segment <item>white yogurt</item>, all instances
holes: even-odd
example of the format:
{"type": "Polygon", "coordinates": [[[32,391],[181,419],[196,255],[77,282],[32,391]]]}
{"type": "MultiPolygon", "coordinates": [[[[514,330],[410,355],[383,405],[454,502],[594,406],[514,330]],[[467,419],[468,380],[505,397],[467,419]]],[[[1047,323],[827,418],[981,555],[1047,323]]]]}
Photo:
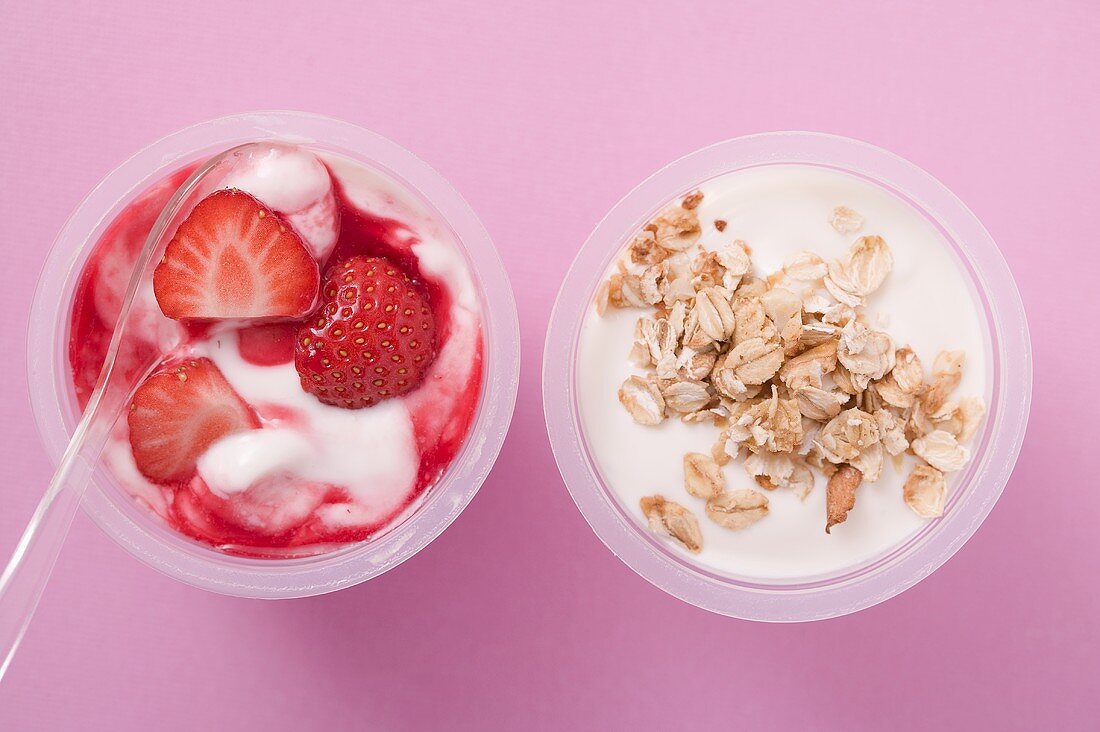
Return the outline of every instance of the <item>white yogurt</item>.
{"type": "Polygon", "coordinates": [[[305,480],[344,488],[363,510],[358,512],[362,525],[382,520],[401,507],[414,486],[419,462],[411,420],[403,400],[387,400],[369,409],[351,410],[325,405],[301,388],[294,363],[258,367],[241,358],[234,333],[196,345],[191,355],[210,357],[238,394],[262,414],[266,405],[275,405],[292,413],[293,417],[255,430],[229,435],[214,443],[199,459],[198,472],[216,494],[226,496],[244,491],[266,478],[276,478],[288,473],[305,480]]]}
{"type": "Polygon", "coordinates": [[[232,171],[218,185],[223,188],[237,188],[250,194],[286,218],[302,238],[314,257],[323,265],[336,243],[339,233],[339,221],[332,181],[327,169],[318,157],[309,151],[297,146],[273,143],[251,146],[249,155],[236,163],[232,171]]]}
{"type": "MultiPolygon", "coordinates": [[[[683,487],[682,456],[687,452],[709,452],[719,433],[711,424],[686,424],[671,418],[655,428],[636,425],[618,401],[617,390],[628,375],[639,372],[628,361],[635,323],[643,311],[611,309],[601,318],[592,307],[582,325],[578,350],[577,388],[584,433],[604,479],[642,526],[639,498],[659,493],[686,506],[699,516],[704,538],[704,550],[689,559],[735,577],[784,580],[832,573],[873,560],[926,525],[903,502],[902,489],[912,458],[897,472],[889,459],[879,481],[859,488],[856,505],[846,521],[825,535],[825,494],[823,477],[804,502],[788,490],[767,491],[771,514],[742,531],[730,531],[704,518],[703,502],[688,495],[683,487]]],[[[777,271],[788,256],[805,249],[827,258],[842,258],[855,237],[866,234],[882,235],[894,253],[894,268],[881,289],[871,296],[867,312],[870,321],[884,328],[899,346],[910,344],[928,369],[939,350],[960,348],[967,355],[964,376],[956,395],[980,395],[988,401],[988,361],[986,331],[960,262],[936,228],[909,204],[878,186],[845,173],[810,166],[778,165],[745,170],[721,176],[699,187],[705,195],[698,209],[703,231],[702,246],[714,250],[736,239],[747,241],[758,276],[777,271]],[[859,234],[840,235],[828,223],[831,211],[844,204],[867,218],[859,234]],[[722,233],[713,225],[716,218],[728,222],[722,233]]],[[[757,487],[737,459],[724,468],[729,489],[757,487]]],[[[949,497],[955,476],[948,475],[949,497]]]]}

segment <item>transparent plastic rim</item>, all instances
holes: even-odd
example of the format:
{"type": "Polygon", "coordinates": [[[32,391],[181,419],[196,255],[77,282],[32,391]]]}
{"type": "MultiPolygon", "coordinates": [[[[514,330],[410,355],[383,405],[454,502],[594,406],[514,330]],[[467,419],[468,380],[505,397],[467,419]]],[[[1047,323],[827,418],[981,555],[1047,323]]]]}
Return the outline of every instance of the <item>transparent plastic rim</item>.
{"type": "Polygon", "coordinates": [[[809,132],[772,132],[727,140],[685,156],[652,175],[621,200],[597,226],[580,251],[565,278],[548,326],[543,367],[543,393],[546,424],[557,464],[573,500],[600,540],[630,568],[659,588],[691,604],[727,616],[767,622],[800,622],[840,616],[880,603],[911,587],[947,561],[975,532],[999,498],[1015,464],[1025,432],[1031,398],[1032,364],[1030,341],[1022,302],[1008,266],[988,232],[968,208],[938,180],[909,162],[883,149],[849,138],[809,132]],[[772,164],[803,164],[827,167],[863,177],[906,199],[935,225],[958,254],[977,293],[989,336],[992,388],[986,425],[967,470],[954,488],[945,515],[883,557],[852,570],[799,582],[742,581],[705,570],[671,551],[626,514],[600,476],[586,444],[577,405],[575,372],[579,329],[605,268],[630,235],[667,201],[716,176],[741,169],[772,164]]]}
{"type": "Polygon", "coordinates": [[[44,264],[32,306],[28,337],[28,375],[36,425],[50,459],[57,464],[79,415],[72,392],[67,356],[68,322],[74,288],[92,246],[107,225],[133,197],[179,166],[246,141],[276,139],[306,144],[339,153],[381,171],[406,186],[451,227],[479,286],[483,316],[484,358],[482,396],[466,442],[440,481],[423,495],[406,514],[379,538],[311,558],[263,559],[228,556],[179,535],[136,504],[101,467],[85,497],[83,507],[101,528],[138,559],[173,578],[209,590],[242,597],[283,598],[322,594],[360,583],[395,567],[430,543],[462,512],[484,482],[500,450],[513,413],[519,378],[519,326],[514,298],[504,267],[487,231],[464,199],[443,177],[404,148],[375,133],[340,120],[298,112],[274,111],[240,114],[211,120],[180,130],[143,149],[106,176],[79,205],[58,236],[44,264]]]}

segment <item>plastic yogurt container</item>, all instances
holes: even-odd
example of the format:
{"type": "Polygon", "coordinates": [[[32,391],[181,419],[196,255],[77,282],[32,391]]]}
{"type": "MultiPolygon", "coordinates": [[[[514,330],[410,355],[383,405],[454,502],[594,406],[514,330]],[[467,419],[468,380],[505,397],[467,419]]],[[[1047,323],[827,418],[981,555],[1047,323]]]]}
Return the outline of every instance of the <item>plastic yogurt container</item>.
{"type": "Polygon", "coordinates": [[[519,337],[515,303],[503,266],[487,232],[466,202],[441,176],[409,152],[377,134],[339,120],[295,112],[257,112],[215,119],[177,132],[149,146],[115,169],[87,196],[63,228],[47,258],[33,301],[28,342],[29,381],[36,423],[51,460],[59,461],[80,415],[68,357],[73,300],[82,269],[103,232],[136,196],[177,170],[245,142],[283,141],[349,159],[402,187],[450,231],[474,283],[481,311],[483,350],[481,393],[466,438],[442,476],[386,527],[366,541],[311,556],[292,558],[258,558],[224,553],[175,531],[136,502],[101,465],[84,497],[84,507],[100,527],[140,560],[177,579],[216,592],[246,597],[281,598],[321,594],[357,584],[390,569],[422,549],[455,519],[477,492],[496,459],[512,415],[518,383],[519,337]]]}
{"type": "MultiPolygon", "coordinates": [[[[1020,449],[1030,403],[1031,356],[1025,316],[1015,284],[994,242],[971,212],[939,182],[910,163],[871,145],[835,136],[794,132],[756,135],[723,142],[686,156],[656,173],[619,202],[591,234],[566,277],[548,328],[543,379],[546,421],[559,469],[578,507],[601,540],[632,569],[663,590],[700,607],[733,617],[774,622],[804,621],[839,616],[876,604],[903,591],[939,567],[974,533],[1002,492],[1020,449]],[[697,189],[705,192],[699,209],[704,243],[722,238],[712,219],[728,210],[737,217],[727,225],[745,234],[760,275],[775,270],[785,257],[802,248],[833,257],[838,251],[817,251],[815,241],[841,241],[817,213],[833,191],[839,199],[830,205],[853,205],[889,231],[866,230],[893,239],[900,270],[886,286],[888,303],[872,304],[875,317],[894,318],[902,334],[898,347],[909,340],[928,368],[939,348],[966,348],[962,391],[982,397],[990,410],[969,446],[973,456],[961,472],[948,475],[947,504],[942,518],[920,520],[902,503],[900,473],[860,489],[854,524],[841,527],[846,536],[826,536],[814,522],[824,519],[823,480],[802,505],[780,488],[771,495],[772,515],[742,533],[703,523],[704,552],[694,558],[646,529],[637,504],[641,494],[662,493],[677,501],[679,459],[686,450],[706,452],[713,440],[692,443],[692,431],[703,426],[672,422],[655,429],[632,425],[613,394],[625,375],[633,322],[643,310],[618,310],[599,320],[593,305],[597,290],[626,244],[663,206],[697,189]],[[921,304],[924,293],[937,293],[935,303],[921,304]],[[799,522],[799,533],[780,521],[799,522]]],[[[739,483],[753,484],[739,469],[730,466],[739,483]]]]}

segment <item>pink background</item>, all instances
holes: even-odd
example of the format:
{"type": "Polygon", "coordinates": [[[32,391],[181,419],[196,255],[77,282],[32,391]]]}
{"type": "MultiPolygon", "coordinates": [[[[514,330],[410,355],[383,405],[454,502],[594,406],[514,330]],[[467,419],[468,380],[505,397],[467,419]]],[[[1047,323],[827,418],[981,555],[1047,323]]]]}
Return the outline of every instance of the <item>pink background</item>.
{"type": "Polygon", "coordinates": [[[1100,712],[1097,569],[1097,391],[1078,392],[1083,379],[1096,380],[1099,251],[1094,211],[1100,171],[1097,32],[1100,10],[1094,2],[936,2],[710,3],[649,11],[634,3],[583,2],[568,10],[545,3],[274,3],[229,13],[218,3],[128,3],[119,11],[0,0],[0,245],[4,260],[0,450],[6,486],[0,520],[0,550],[6,558],[52,470],[32,429],[23,355],[31,291],[48,246],[75,204],[105,173],[142,145],[182,126],[221,114],[259,108],[297,108],[342,117],[383,133],[424,157],[464,193],[495,238],[513,281],[523,325],[523,376],[515,420],[495,471],[465,514],[430,547],[388,575],[328,597],[271,603],[215,596],[176,583],[137,563],[80,515],[24,646],[0,692],[0,729],[499,729],[768,727],[776,729],[1087,728],[1100,712]],[[1031,321],[1035,358],[1035,395],[1027,443],[1002,501],[964,550],[933,576],[898,598],[844,619],[800,626],[764,626],[710,615],[658,592],[605,551],[577,512],[557,475],[543,425],[539,389],[544,328],[563,272],[595,223],[633,184],[675,157],[722,138],[775,129],[822,130],[861,138],[893,150],[935,174],[971,206],[999,242],[1017,278],[1031,321]]]}

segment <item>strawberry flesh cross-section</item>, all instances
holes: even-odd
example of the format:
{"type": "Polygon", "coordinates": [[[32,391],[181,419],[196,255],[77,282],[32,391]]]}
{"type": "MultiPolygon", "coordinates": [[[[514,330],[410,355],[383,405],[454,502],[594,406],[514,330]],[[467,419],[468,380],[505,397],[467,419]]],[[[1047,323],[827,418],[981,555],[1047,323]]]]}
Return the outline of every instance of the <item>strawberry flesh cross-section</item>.
{"type": "Polygon", "coordinates": [[[127,417],[131,447],[138,470],[147,478],[161,484],[186,482],[194,475],[198,458],[217,440],[232,433],[261,427],[259,421],[248,404],[243,401],[212,361],[206,358],[184,360],[162,368],[147,379],[136,391],[127,417]]]}
{"type": "Polygon", "coordinates": [[[248,193],[233,189],[224,189],[211,194],[199,202],[178,228],[153,276],[154,293],[162,311],[167,317],[179,320],[298,318],[309,312],[316,302],[319,280],[318,266],[298,235],[274,212],[248,193]]]}

